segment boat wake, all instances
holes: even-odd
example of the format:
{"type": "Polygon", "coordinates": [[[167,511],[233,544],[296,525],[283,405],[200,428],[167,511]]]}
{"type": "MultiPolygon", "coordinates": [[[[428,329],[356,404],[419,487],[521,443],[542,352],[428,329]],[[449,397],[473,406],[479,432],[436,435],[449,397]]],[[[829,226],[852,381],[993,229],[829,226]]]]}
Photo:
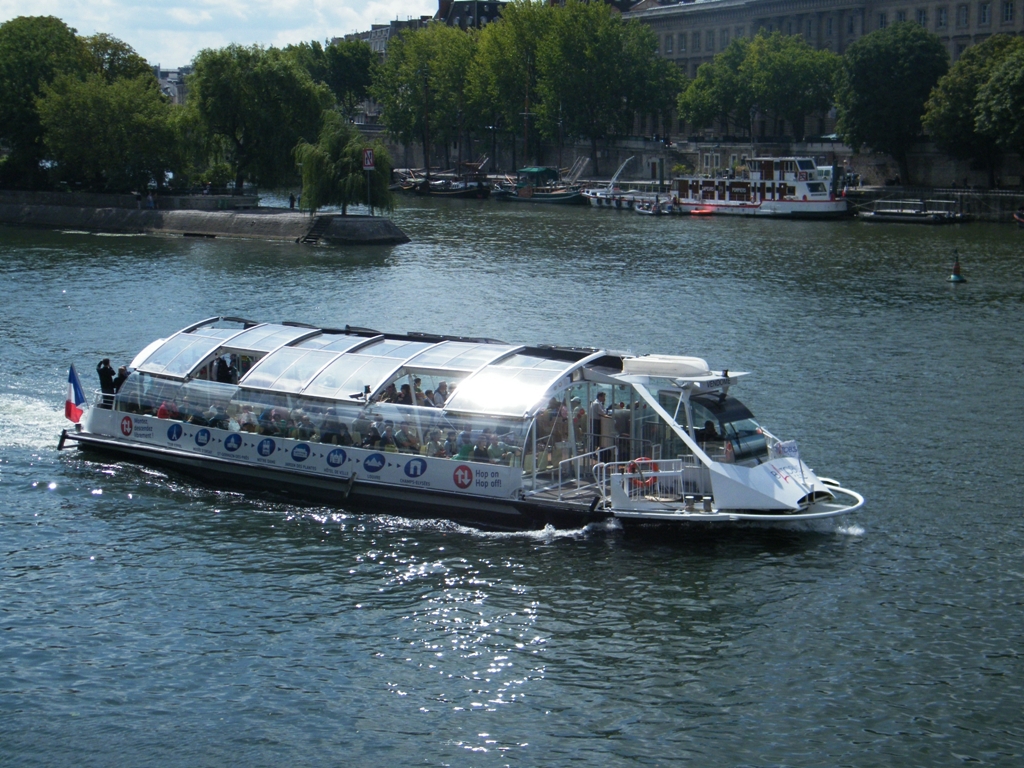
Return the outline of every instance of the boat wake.
{"type": "Polygon", "coordinates": [[[4,415],[4,419],[0,420],[0,449],[25,449],[32,450],[55,449],[58,436],[63,428],[70,426],[70,422],[65,419],[63,411],[56,408],[52,402],[19,395],[3,394],[0,398],[0,410],[4,415]]]}

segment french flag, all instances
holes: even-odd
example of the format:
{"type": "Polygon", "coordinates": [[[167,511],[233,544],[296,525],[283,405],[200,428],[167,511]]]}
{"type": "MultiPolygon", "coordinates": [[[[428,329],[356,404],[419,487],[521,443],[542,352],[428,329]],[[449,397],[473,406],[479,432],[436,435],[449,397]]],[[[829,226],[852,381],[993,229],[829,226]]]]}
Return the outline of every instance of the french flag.
{"type": "Polygon", "coordinates": [[[69,370],[67,394],[65,406],[65,414],[66,418],[75,423],[79,423],[84,411],[86,400],[82,386],[76,371],[72,363],[69,370]]]}

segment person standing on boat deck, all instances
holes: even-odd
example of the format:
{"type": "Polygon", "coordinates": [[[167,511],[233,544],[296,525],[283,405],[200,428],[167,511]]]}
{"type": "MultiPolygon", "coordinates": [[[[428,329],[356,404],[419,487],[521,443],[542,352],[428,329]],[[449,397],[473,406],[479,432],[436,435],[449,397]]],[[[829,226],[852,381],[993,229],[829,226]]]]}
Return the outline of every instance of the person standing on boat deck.
{"type": "Polygon", "coordinates": [[[127,366],[120,366],[117,374],[112,383],[115,394],[118,392],[128,377],[127,366]]]}
{"type": "Polygon", "coordinates": [[[97,372],[100,382],[101,391],[103,395],[101,407],[108,409],[112,407],[113,401],[113,396],[116,392],[114,385],[115,372],[111,365],[109,358],[104,358],[97,365],[97,372]]]}
{"type": "Polygon", "coordinates": [[[606,396],[605,392],[599,392],[591,405],[590,410],[592,441],[591,450],[597,450],[599,446],[603,420],[611,418],[605,406],[606,396]]]}

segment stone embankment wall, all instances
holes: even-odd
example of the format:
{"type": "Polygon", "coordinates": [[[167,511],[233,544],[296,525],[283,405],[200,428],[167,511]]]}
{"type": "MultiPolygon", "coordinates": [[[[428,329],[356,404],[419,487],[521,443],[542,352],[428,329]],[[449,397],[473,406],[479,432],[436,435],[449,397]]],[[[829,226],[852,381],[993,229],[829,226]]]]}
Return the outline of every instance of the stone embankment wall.
{"type": "Polygon", "coordinates": [[[862,210],[871,210],[875,200],[908,200],[912,201],[931,200],[956,201],[958,212],[972,215],[977,221],[998,222],[1006,223],[1013,221],[1012,215],[1024,202],[1024,193],[932,188],[920,187],[873,187],[848,190],[847,199],[851,209],[855,212],[862,210]]]}
{"type": "MultiPolygon", "coordinates": [[[[147,201],[145,195],[138,201],[133,194],[113,194],[70,192],[31,192],[0,190],[0,203],[6,203],[28,205],[47,205],[81,207],[139,209],[146,209],[147,201]]],[[[156,205],[159,210],[231,210],[253,208],[259,206],[259,197],[255,195],[157,195],[156,205]]]]}
{"type": "Polygon", "coordinates": [[[230,210],[201,210],[181,208],[171,210],[136,208],[133,196],[88,196],[93,197],[116,197],[130,199],[131,206],[109,206],[81,205],[82,195],[61,193],[9,193],[0,193],[0,224],[5,224],[38,228],[153,235],[254,239],[295,242],[313,242],[331,244],[394,244],[408,242],[409,238],[387,217],[324,215],[312,217],[294,210],[256,207],[230,210]],[[56,199],[79,204],[59,204],[56,199]]]}

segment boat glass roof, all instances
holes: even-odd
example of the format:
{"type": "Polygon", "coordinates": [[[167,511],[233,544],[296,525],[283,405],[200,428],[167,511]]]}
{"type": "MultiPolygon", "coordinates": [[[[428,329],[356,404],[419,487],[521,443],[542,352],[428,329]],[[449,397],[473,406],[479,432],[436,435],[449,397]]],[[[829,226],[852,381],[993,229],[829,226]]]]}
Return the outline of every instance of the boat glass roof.
{"type": "Polygon", "coordinates": [[[155,349],[137,369],[143,373],[160,374],[175,377],[184,377],[200,362],[207,356],[212,353],[221,345],[222,339],[218,337],[211,337],[190,333],[173,336],[155,349]]]}
{"type": "Polygon", "coordinates": [[[513,345],[486,343],[446,341],[437,344],[406,362],[408,367],[420,370],[434,369],[443,371],[470,372],[495,359],[518,348],[513,345]]]}
{"type": "Polygon", "coordinates": [[[310,328],[269,324],[254,327],[242,332],[232,339],[228,346],[233,350],[259,352],[269,352],[280,346],[312,332],[310,328]]]}
{"type": "Polygon", "coordinates": [[[337,357],[341,353],[325,350],[311,350],[298,347],[284,347],[265,357],[250,369],[240,382],[243,386],[284,391],[296,393],[324,366],[337,357]]]}
{"type": "Polygon", "coordinates": [[[479,372],[460,384],[446,405],[446,411],[466,413],[481,413],[522,417],[544,399],[548,389],[562,376],[548,369],[540,368],[513,368],[505,366],[491,366],[479,372]]]}
{"type": "Polygon", "coordinates": [[[380,358],[354,353],[341,356],[325,368],[302,390],[304,394],[314,397],[348,400],[360,398],[367,385],[372,393],[402,364],[394,358],[384,357],[380,358]]]}

